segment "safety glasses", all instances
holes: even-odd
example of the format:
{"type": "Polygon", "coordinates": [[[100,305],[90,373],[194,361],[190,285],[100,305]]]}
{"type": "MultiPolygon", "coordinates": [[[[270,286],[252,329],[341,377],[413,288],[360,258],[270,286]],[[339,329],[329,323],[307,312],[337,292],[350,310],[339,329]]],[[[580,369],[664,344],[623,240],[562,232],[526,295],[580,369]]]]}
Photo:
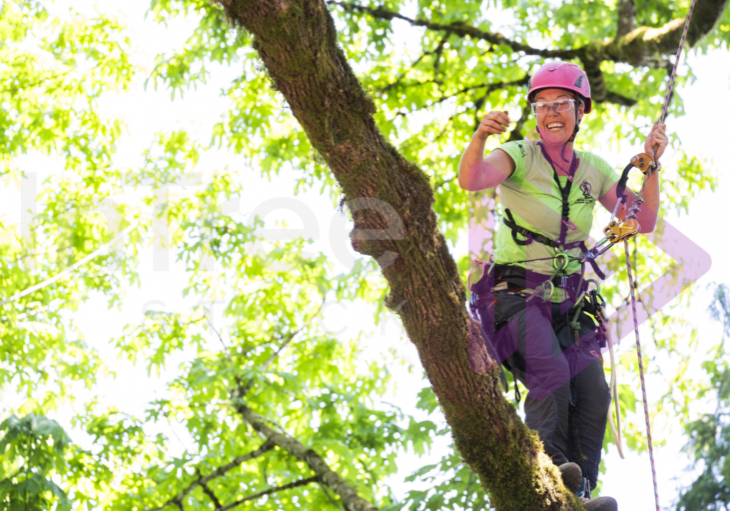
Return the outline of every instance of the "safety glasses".
{"type": "Polygon", "coordinates": [[[575,99],[560,99],[560,100],[549,102],[536,102],[531,104],[533,114],[538,115],[546,115],[552,108],[556,113],[570,110],[573,108],[576,101],[575,99]]]}

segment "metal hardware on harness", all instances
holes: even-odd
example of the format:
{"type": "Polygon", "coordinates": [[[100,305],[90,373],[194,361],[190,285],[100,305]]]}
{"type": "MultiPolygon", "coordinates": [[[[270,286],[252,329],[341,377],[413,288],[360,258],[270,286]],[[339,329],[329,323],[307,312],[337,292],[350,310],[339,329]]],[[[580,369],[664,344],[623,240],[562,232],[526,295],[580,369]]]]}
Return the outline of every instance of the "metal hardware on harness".
{"type": "MultiPolygon", "coordinates": [[[[604,230],[605,237],[595,244],[595,246],[587,251],[581,261],[583,262],[594,259],[603,254],[613,247],[613,245],[621,241],[629,239],[638,233],[640,226],[638,222],[635,218],[630,218],[624,221],[612,219],[609,224],[604,230]]],[[[629,214],[632,212],[633,208],[629,210],[629,214]]]]}
{"type": "MultiPolygon", "coordinates": [[[[566,252],[560,252],[553,257],[553,266],[554,270],[552,276],[547,280],[543,282],[540,286],[536,287],[532,295],[528,299],[528,301],[535,298],[539,298],[546,302],[551,300],[555,287],[552,280],[556,278],[560,272],[565,270],[567,267],[571,258],[566,252]],[[562,259],[562,263],[557,263],[558,259],[562,259]]],[[[561,276],[560,287],[566,286],[568,276],[561,276]]]]}
{"type": "Polygon", "coordinates": [[[581,261],[595,259],[610,249],[614,245],[608,237],[604,237],[592,248],[588,250],[581,261]]]}
{"type": "Polygon", "coordinates": [[[560,287],[564,289],[568,287],[570,280],[569,281],[570,277],[569,275],[564,275],[560,276],[560,282],[559,287],[560,287]]]}
{"type": "Polygon", "coordinates": [[[590,301],[594,307],[599,313],[601,317],[599,319],[606,321],[609,320],[605,312],[606,301],[600,293],[600,286],[599,282],[594,279],[587,279],[586,282],[588,295],[590,296],[590,301]],[[595,289],[589,291],[590,284],[594,284],[595,289]]]}
{"type": "Polygon", "coordinates": [[[632,218],[628,220],[619,222],[613,221],[604,229],[604,233],[611,243],[614,244],[632,237],[638,232],[640,227],[638,221],[632,218]]]}
{"type": "Polygon", "coordinates": [[[656,167],[656,163],[654,159],[649,154],[645,153],[639,153],[639,154],[631,158],[630,163],[644,173],[648,172],[656,167]]]}
{"type": "Polygon", "coordinates": [[[541,286],[536,287],[532,295],[527,300],[531,300],[535,298],[539,298],[546,302],[551,300],[552,296],[554,292],[554,286],[551,280],[547,280],[540,285],[541,286]],[[549,292],[547,291],[549,287],[549,292]]]}
{"type": "Polygon", "coordinates": [[[570,257],[566,252],[560,252],[554,256],[553,263],[553,267],[555,268],[555,272],[554,277],[559,271],[564,271],[567,267],[569,263],[570,257]],[[557,260],[561,258],[563,262],[561,264],[557,264],[557,260]]]}

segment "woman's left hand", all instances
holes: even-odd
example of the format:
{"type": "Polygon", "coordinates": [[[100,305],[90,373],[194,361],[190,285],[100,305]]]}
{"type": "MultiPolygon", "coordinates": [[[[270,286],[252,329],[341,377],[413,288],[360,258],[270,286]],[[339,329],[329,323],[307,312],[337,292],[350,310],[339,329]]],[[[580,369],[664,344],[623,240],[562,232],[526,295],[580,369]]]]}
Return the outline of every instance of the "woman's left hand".
{"type": "Polygon", "coordinates": [[[645,152],[651,156],[655,145],[658,146],[654,158],[657,162],[664,152],[668,144],[668,139],[665,132],[666,126],[665,124],[661,124],[655,123],[652,128],[648,136],[644,146],[645,152]]]}

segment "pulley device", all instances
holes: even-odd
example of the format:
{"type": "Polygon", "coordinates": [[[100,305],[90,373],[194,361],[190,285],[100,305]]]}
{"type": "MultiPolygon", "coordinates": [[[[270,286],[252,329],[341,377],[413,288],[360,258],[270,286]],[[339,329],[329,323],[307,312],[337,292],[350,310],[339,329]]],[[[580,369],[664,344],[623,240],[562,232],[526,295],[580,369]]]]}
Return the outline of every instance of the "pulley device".
{"type": "Polygon", "coordinates": [[[604,230],[605,237],[598,242],[595,246],[586,252],[584,259],[588,261],[593,260],[607,251],[614,245],[622,241],[629,239],[638,233],[640,227],[638,221],[637,216],[643,203],[642,194],[650,174],[660,168],[654,158],[646,153],[640,153],[632,158],[624,170],[617,185],[617,200],[608,225],[604,230]],[[641,189],[632,202],[631,206],[627,208],[626,184],[630,170],[635,167],[644,172],[644,178],[641,189]]]}

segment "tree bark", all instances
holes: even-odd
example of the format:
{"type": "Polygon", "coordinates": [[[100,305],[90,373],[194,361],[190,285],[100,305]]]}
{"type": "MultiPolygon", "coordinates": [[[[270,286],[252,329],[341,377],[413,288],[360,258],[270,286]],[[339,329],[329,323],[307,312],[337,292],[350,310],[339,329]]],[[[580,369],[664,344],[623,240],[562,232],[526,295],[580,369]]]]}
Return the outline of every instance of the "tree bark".
{"type": "Polygon", "coordinates": [[[634,0],[620,0],[618,7],[617,33],[617,37],[621,37],[634,30],[635,26],[635,18],[636,12],[634,0]]]}
{"type": "MultiPolygon", "coordinates": [[[[375,104],[362,88],[338,45],[334,22],[322,0],[219,0],[225,7],[228,18],[254,35],[254,44],[276,88],[282,94],[316,150],[326,162],[341,186],[356,225],[351,237],[356,251],[376,258],[391,289],[386,304],[397,311],[417,352],[451,429],[460,455],[478,475],[496,510],[556,511],[585,509],[563,486],[557,471],[543,451],[536,433],[529,430],[519,419],[512,405],[503,398],[495,373],[477,374],[471,370],[468,357],[468,333],[470,327],[465,307],[465,289],[438,225],[433,208],[434,197],[427,174],[405,158],[382,136],[373,119],[375,104]]],[[[649,55],[665,55],[677,48],[679,36],[674,22],[661,29],[640,28],[617,40],[568,51],[534,50],[536,55],[582,57],[598,62],[607,59],[631,62],[649,55]]],[[[698,0],[698,9],[721,11],[727,0],[698,0]]],[[[450,24],[447,29],[458,35],[479,36],[476,28],[450,24]]],[[[717,17],[710,24],[693,23],[695,36],[710,30],[717,17]]],[[[530,52],[530,48],[519,44],[518,51],[530,52]]],[[[507,39],[490,33],[502,44],[507,39]]]]}

